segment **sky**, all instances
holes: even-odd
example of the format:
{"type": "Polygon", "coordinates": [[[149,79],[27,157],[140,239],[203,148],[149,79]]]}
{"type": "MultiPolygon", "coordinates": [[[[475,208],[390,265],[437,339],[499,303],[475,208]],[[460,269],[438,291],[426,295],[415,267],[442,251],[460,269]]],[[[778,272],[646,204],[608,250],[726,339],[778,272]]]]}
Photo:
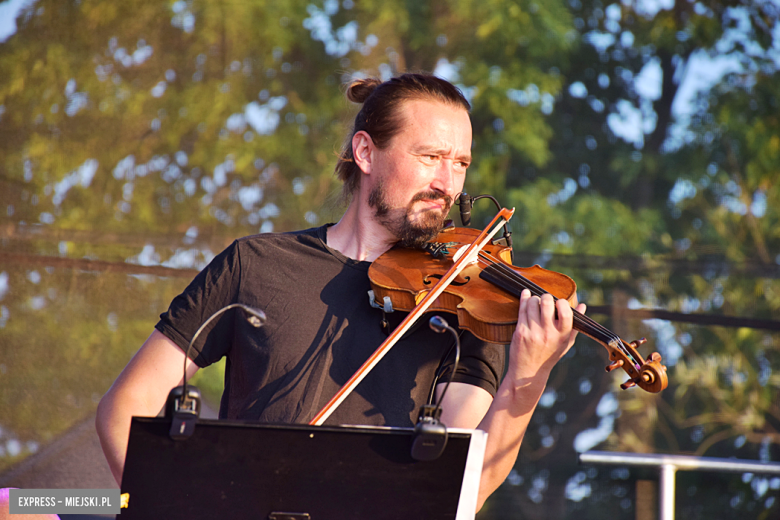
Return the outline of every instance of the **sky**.
{"type": "Polygon", "coordinates": [[[0,43],[2,43],[15,33],[17,29],[16,20],[23,9],[34,4],[36,0],[7,0],[7,1],[0,3],[0,43]]]}

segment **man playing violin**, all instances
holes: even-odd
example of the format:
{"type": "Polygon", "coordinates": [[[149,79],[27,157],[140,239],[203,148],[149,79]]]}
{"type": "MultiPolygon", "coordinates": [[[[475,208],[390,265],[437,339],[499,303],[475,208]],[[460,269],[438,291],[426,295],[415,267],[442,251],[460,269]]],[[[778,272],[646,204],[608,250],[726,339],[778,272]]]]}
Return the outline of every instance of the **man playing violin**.
{"type": "MultiPolygon", "coordinates": [[[[348,88],[347,98],[363,105],[336,167],[348,206],[338,223],[300,232],[264,234],[239,239],[211,263],[170,306],[150,336],[100,402],[96,424],[104,452],[117,482],[121,480],[131,416],[157,415],[172,387],[181,384],[184,352],[196,329],[220,308],[235,302],[263,309],[269,317],[265,327],[254,331],[237,314],[225,313],[197,341],[187,365],[188,376],[227,355],[225,388],[220,407],[220,418],[257,420],[265,422],[308,423],[383,340],[393,316],[371,306],[367,297],[369,264],[396,244],[415,248],[437,236],[457,195],[462,189],[471,158],[472,133],[469,115],[470,106],[459,90],[448,82],[429,75],[406,74],[385,82],[372,79],[354,81],[348,88]]],[[[504,480],[514,465],[522,439],[554,365],[573,344],[572,309],[564,299],[555,302],[550,295],[537,297],[524,290],[519,302],[518,323],[505,361],[503,346],[484,343],[465,331],[461,335],[463,347],[461,362],[442,404],[442,422],[449,427],[478,428],[489,433],[479,494],[479,506],[504,480]]],[[[438,393],[449,376],[451,339],[420,326],[407,333],[325,423],[412,426],[433,385],[438,393]]]]}

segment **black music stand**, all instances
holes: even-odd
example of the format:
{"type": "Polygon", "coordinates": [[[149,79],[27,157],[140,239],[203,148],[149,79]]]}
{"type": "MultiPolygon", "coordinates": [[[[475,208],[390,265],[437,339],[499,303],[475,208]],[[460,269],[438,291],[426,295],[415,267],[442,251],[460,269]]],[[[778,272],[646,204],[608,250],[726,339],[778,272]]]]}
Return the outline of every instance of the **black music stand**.
{"type": "Polygon", "coordinates": [[[430,462],[415,461],[411,455],[413,429],[394,428],[273,425],[229,421],[199,420],[191,437],[185,440],[174,441],[169,437],[170,419],[133,417],[122,483],[122,493],[129,493],[128,509],[122,509],[120,520],[144,519],[187,520],[202,518],[299,520],[364,519],[473,519],[486,436],[482,431],[450,430],[448,443],[442,456],[430,462]]]}

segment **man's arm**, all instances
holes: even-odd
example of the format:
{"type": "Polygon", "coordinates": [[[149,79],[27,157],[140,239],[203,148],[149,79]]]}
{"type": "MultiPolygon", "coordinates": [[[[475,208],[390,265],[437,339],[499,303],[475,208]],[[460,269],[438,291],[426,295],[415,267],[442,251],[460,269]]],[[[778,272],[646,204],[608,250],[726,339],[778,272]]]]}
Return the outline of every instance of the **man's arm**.
{"type": "MultiPolygon", "coordinates": [[[[131,360],[98,404],[96,427],[102,448],[116,482],[121,485],[122,476],[132,416],[156,416],[164,406],[170,390],[176,386],[182,384],[182,379],[185,354],[176,344],[156,329],[131,360]]],[[[186,366],[189,379],[199,368],[189,359],[186,366]]]]}
{"type": "MultiPolygon", "coordinates": [[[[540,298],[532,297],[526,289],[520,298],[518,322],[510,348],[507,372],[494,398],[484,389],[463,383],[451,385],[442,404],[442,422],[450,427],[478,428],[489,433],[479,491],[478,510],[487,498],[505,479],[514,465],[518,452],[532,415],[543,392],[552,368],[573,344],[576,333],[572,328],[572,309],[563,298],[556,304],[550,294],[540,298]]],[[[580,304],[577,311],[584,312],[584,305],[580,304]]]]}

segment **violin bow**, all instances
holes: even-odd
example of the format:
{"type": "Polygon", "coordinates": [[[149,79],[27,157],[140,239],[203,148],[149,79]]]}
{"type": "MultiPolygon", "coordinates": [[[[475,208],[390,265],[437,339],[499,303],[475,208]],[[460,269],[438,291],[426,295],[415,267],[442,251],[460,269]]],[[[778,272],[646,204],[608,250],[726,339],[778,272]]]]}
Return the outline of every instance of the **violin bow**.
{"type": "Polygon", "coordinates": [[[462,252],[442,278],[435,285],[419,302],[401,323],[343,386],[336,394],[317,414],[308,424],[312,425],[321,425],[400,339],[407,332],[466,266],[475,261],[480,251],[489,242],[514,214],[514,209],[502,208],[489,224],[466,249],[462,252]]]}

